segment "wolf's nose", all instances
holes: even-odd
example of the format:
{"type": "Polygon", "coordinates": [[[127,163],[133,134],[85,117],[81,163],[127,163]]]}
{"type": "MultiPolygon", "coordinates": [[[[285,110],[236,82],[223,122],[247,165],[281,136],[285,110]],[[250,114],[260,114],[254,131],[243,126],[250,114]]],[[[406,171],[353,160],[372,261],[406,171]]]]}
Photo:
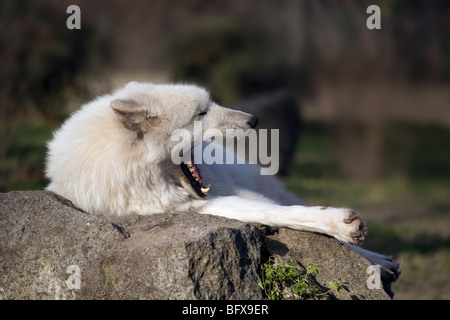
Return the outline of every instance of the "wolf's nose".
{"type": "Polygon", "coordinates": [[[257,124],[259,119],[255,116],[252,116],[247,122],[250,126],[251,128],[255,128],[257,124]]]}

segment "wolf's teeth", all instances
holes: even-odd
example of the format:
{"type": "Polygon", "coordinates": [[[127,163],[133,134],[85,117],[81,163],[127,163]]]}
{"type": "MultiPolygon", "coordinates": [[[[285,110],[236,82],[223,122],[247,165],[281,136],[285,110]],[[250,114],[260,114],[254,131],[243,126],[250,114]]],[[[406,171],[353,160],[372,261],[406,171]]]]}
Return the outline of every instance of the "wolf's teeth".
{"type": "Polygon", "coordinates": [[[209,187],[204,188],[203,186],[201,189],[201,191],[203,194],[207,194],[210,189],[209,187]]]}
{"type": "Polygon", "coordinates": [[[186,166],[190,169],[191,169],[193,165],[191,165],[193,164],[189,162],[185,164],[187,165],[186,166]]]}

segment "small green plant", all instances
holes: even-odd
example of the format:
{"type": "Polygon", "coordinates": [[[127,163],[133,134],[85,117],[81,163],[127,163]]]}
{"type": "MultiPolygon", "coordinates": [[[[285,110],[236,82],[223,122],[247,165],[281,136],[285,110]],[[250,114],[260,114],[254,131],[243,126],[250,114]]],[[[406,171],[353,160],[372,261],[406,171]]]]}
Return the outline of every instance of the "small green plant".
{"type": "Polygon", "coordinates": [[[342,287],[342,283],[338,280],[331,281],[327,281],[329,289],[325,290],[317,284],[315,277],[320,271],[320,265],[308,261],[306,267],[306,271],[301,271],[296,265],[293,258],[287,263],[280,258],[276,258],[271,256],[266,264],[261,266],[261,272],[260,281],[258,284],[267,300],[278,300],[283,299],[283,296],[290,293],[302,299],[314,299],[327,298],[333,290],[335,297],[339,298],[339,291],[342,287]]]}

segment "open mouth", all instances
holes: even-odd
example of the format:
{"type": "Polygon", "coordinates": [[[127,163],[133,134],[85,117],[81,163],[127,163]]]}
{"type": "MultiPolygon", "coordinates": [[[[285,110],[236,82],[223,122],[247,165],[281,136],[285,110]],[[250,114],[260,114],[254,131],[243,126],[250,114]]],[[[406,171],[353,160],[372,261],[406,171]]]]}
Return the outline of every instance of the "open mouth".
{"type": "Polygon", "coordinates": [[[203,180],[201,176],[199,168],[195,165],[192,153],[191,155],[191,161],[186,163],[182,162],[180,165],[183,172],[185,176],[189,182],[194,191],[201,197],[205,197],[207,194],[209,190],[211,185],[210,184],[204,188],[203,184],[203,180]]]}

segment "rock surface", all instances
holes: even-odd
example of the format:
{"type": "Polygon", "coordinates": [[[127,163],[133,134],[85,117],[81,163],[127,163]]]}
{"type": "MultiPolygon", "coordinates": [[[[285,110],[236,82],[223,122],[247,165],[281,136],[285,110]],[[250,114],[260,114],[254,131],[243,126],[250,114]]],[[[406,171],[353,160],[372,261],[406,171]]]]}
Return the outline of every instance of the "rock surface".
{"type": "Polygon", "coordinates": [[[316,277],[317,282],[327,288],[327,281],[339,280],[343,284],[343,288],[339,292],[339,299],[351,300],[382,299],[391,299],[383,289],[382,285],[378,288],[368,289],[367,282],[369,276],[373,273],[370,262],[334,238],[318,234],[306,232],[301,232],[290,229],[281,228],[273,235],[268,236],[266,243],[271,255],[280,255],[285,260],[293,259],[304,269],[308,262],[312,262],[320,265],[319,273],[316,277]]]}
{"type": "Polygon", "coordinates": [[[7,299],[262,299],[262,293],[258,286],[260,266],[268,259],[270,254],[277,254],[287,258],[292,257],[304,265],[310,260],[323,266],[317,279],[320,283],[339,278],[346,286],[341,295],[340,299],[389,299],[388,295],[382,290],[369,290],[366,285],[368,261],[334,239],[320,235],[281,228],[278,233],[266,237],[256,226],[225,218],[195,214],[169,214],[148,216],[106,217],[90,215],[75,209],[50,192],[42,191],[19,191],[0,194],[0,298],[7,299]]]}

